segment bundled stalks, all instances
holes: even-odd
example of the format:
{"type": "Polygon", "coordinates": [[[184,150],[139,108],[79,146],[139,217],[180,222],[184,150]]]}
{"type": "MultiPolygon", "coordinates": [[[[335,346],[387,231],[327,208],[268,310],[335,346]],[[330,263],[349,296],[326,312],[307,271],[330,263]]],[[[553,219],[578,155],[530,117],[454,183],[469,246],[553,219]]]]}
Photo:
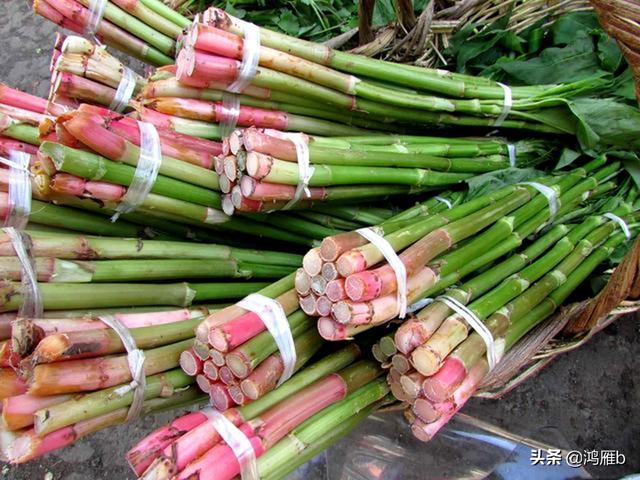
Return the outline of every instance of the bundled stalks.
{"type": "Polygon", "coordinates": [[[318,327],[323,338],[331,340],[345,339],[402,315],[404,307],[443,290],[468,274],[519,246],[524,238],[540,229],[550,219],[552,207],[558,209],[557,216],[569,213],[594,193],[604,193],[613,187],[607,181],[609,176],[616,173],[620,166],[617,162],[606,165],[602,157],[562,176],[542,178],[537,182],[553,190],[556,200],[553,207],[540,191],[544,186],[527,184],[506,186],[490,193],[478,196],[450,209],[424,216],[407,224],[391,221],[379,226],[377,243],[369,243],[358,231],[326,238],[319,247],[308,251],[303,261],[303,269],[298,271],[296,286],[302,307],[311,315],[319,316],[318,327]],[[388,244],[391,252],[382,253],[382,243],[388,244]],[[486,241],[497,246],[486,252],[486,241]]]}
{"type": "Polygon", "coordinates": [[[441,138],[416,136],[327,138],[323,137],[292,137],[277,131],[250,128],[236,131],[223,141],[223,154],[216,159],[216,168],[223,191],[230,190],[223,199],[223,207],[228,215],[235,211],[260,211],[309,206],[321,201],[352,201],[415,193],[441,188],[462,182],[475,175],[511,167],[526,167],[541,163],[549,158],[554,149],[554,144],[536,141],[520,141],[515,144],[492,138],[441,138]],[[307,145],[308,158],[299,159],[300,141],[307,145]]]}
{"type": "Polygon", "coordinates": [[[190,413],[155,431],[136,445],[126,456],[138,478],[152,479],[231,479],[240,473],[240,464],[234,453],[219,435],[220,415],[230,423],[239,436],[246,437],[257,459],[255,466],[260,478],[279,478],[281,474],[298,466],[319,450],[325,448],[352,428],[385,399],[389,388],[381,377],[382,370],[371,360],[358,360],[359,350],[355,344],[326,356],[300,371],[279,387],[250,404],[225,410],[217,415],[207,410],[190,413]]]}

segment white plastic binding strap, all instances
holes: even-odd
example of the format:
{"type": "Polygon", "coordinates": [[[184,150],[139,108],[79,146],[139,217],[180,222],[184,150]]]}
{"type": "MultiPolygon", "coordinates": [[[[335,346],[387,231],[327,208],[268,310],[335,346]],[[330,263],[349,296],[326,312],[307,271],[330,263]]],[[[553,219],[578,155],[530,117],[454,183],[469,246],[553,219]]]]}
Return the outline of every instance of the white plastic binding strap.
{"type": "Polygon", "coordinates": [[[121,80],[118,86],[113,99],[109,107],[109,109],[120,113],[124,111],[128,105],[136,86],[136,77],[134,72],[126,66],[124,66],[121,80]]]}
{"type": "Polygon", "coordinates": [[[28,318],[35,318],[42,317],[43,311],[43,306],[41,294],[37,280],[36,270],[34,261],[30,254],[28,244],[30,243],[29,236],[13,227],[2,228],[9,237],[15,252],[21,264],[22,268],[21,280],[22,286],[22,303],[19,309],[19,317],[28,318]]]}
{"type": "Polygon", "coordinates": [[[628,242],[632,239],[632,234],[629,228],[627,223],[620,217],[614,214],[609,212],[610,213],[605,213],[603,216],[612,220],[618,223],[618,224],[624,233],[628,242]]]}
{"type": "Polygon", "coordinates": [[[118,396],[122,396],[133,391],[133,399],[126,417],[127,422],[133,421],[139,417],[142,411],[146,386],[146,378],[144,370],[145,355],[143,351],[138,349],[129,329],[125,326],[115,316],[107,315],[98,317],[100,320],[114,330],[121,340],[127,352],[127,360],[132,379],[130,383],[116,389],[113,393],[118,396]]]}
{"type": "Polygon", "coordinates": [[[251,83],[256,74],[260,55],[260,31],[258,26],[248,22],[242,22],[243,34],[243,47],[242,60],[237,78],[226,89],[228,93],[222,96],[222,112],[223,116],[220,120],[220,132],[222,137],[228,136],[236,127],[240,112],[240,105],[239,98],[234,94],[242,93],[251,83]]]}
{"type": "Polygon", "coordinates": [[[355,231],[375,246],[382,254],[394,271],[396,277],[397,287],[398,318],[405,318],[407,311],[407,274],[405,266],[387,240],[381,235],[371,228],[362,228],[355,231]]]}
{"type": "Polygon", "coordinates": [[[510,167],[515,168],[517,164],[516,148],[515,145],[511,144],[507,144],[507,148],[510,165],[510,167]]]}
{"type": "Polygon", "coordinates": [[[283,372],[278,382],[278,386],[287,380],[292,376],[297,358],[294,342],[289,324],[285,313],[281,305],[275,300],[257,293],[249,295],[236,304],[239,307],[255,313],[265,325],[267,329],[274,339],[280,353],[284,365],[283,372]]]}
{"type": "Polygon", "coordinates": [[[101,43],[98,39],[96,35],[103,17],[105,8],[107,4],[107,0],[90,0],[89,7],[89,13],[88,18],[85,29],[87,35],[93,38],[93,39],[97,44],[101,45],[101,43]]]}
{"type": "Polygon", "coordinates": [[[498,82],[498,85],[501,86],[504,91],[504,95],[503,110],[495,121],[493,125],[497,127],[501,126],[508,116],[511,110],[512,104],[512,91],[510,87],[502,83],[498,82]]]}
{"type": "Polygon", "coordinates": [[[31,209],[31,184],[29,167],[30,161],[30,154],[20,151],[11,151],[9,160],[0,157],[0,163],[4,164],[10,167],[9,176],[10,180],[8,190],[8,195],[9,211],[5,221],[5,226],[10,227],[14,227],[22,231],[25,228],[28,222],[31,209]]]}
{"type": "Polygon", "coordinates": [[[411,305],[407,308],[407,313],[413,313],[429,305],[434,302],[433,298],[428,297],[423,299],[419,300],[411,305]]]}
{"type": "Polygon", "coordinates": [[[445,204],[449,210],[453,208],[452,202],[445,198],[438,196],[434,196],[433,198],[438,201],[445,204]]]}
{"type": "Polygon", "coordinates": [[[299,179],[293,198],[283,207],[283,211],[290,209],[298,203],[302,197],[303,192],[307,198],[312,197],[308,185],[316,168],[310,165],[310,155],[306,135],[295,133],[286,133],[282,132],[278,135],[293,142],[295,146],[297,160],[299,179]]]}
{"type": "Polygon", "coordinates": [[[443,303],[465,319],[470,326],[478,333],[485,343],[487,351],[487,358],[490,370],[492,370],[502,357],[504,350],[504,341],[496,341],[491,332],[481,320],[469,309],[463,304],[451,297],[444,295],[437,297],[435,300],[443,303]]]}
{"type": "Polygon", "coordinates": [[[550,217],[548,222],[551,222],[555,217],[557,213],[558,209],[558,201],[557,194],[556,190],[548,186],[535,182],[521,182],[520,185],[527,185],[532,187],[545,196],[548,202],[549,206],[550,217]]]}
{"type": "Polygon", "coordinates": [[[140,154],[133,178],[128,189],[117,206],[116,211],[111,220],[116,221],[121,214],[131,212],[138,208],[144,201],[155,183],[162,160],[160,141],[159,135],[154,125],[142,121],[138,121],[138,125],[140,133],[140,154]]]}
{"type": "Polygon", "coordinates": [[[256,456],[250,441],[245,434],[220,412],[214,409],[209,408],[202,411],[212,423],[214,427],[222,439],[230,448],[237,459],[240,466],[240,476],[242,480],[258,480],[259,478],[256,456]]]}

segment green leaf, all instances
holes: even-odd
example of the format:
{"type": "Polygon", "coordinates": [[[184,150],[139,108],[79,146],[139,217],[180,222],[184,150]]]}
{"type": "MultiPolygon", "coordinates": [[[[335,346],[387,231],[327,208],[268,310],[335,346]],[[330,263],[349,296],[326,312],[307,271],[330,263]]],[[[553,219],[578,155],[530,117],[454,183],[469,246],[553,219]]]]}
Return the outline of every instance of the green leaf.
{"type": "Polygon", "coordinates": [[[598,147],[602,149],[608,146],[614,146],[630,150],[640,150],[640,110],[636,108],[609,98],[578,98],[569,103],[572,111],[579,120],[581,125],[578,131],[578,137],[584,148],[591,149],[598,147]]]}
{"type": "Polygon", "coordinates": [[[533,168],[517,169],[519,168],[510,168],[506,169],[490,172],[470,178],[466,182],[469,187],[469,192],[466,198],[467,200],[490,192],[506,186],[539,178],[544,175],[544,172],[533,168]]]}
{"type": "Polygon", "coordinates": [[[280,16],[277,22],[278,27],[284,32],[290,35],[295,36],[297,35],[300,29],[300,25],[298,20],[296,16],[289,10],[284,10],[280,16]]]}
{"type": "Polygon", "coordinates": [[[576,37],[581,36],[588,36],[593,30],[601,30],[601,27],[594,12],[573,12],[560,16],[552,26],[551,31],[554,45],[567,45],[573,42],[576,37]]]}
{"type": "Polygon", "coordinates": [[[554,170],[558,170],[566,167],[572,164],[575,160],[581,156],[581,153],[578,152],[569,148],[564,148],[560,156],[559,160],[557,164],[554,168],[554,170]]]}
{"type": "Polygon", "coordinates": [[[529,85],[540,84],[565,83],[584,79],[603,74],[598,57],[595,52],[593,42],[590,37],[579,37],[566,47],[558,48],[554,47],[543,50],[539,57],[523,61],[516,61],[501,63],[500,68],[517,80],[529,85]]]}
{"type": "Polygon", "coordinates": [[[616,72],[620,66],[623,59],[622,54],[615,40],[605,34],[599,35],[597,46],[597,54],[604,69],[611,72],[616,72]]]}

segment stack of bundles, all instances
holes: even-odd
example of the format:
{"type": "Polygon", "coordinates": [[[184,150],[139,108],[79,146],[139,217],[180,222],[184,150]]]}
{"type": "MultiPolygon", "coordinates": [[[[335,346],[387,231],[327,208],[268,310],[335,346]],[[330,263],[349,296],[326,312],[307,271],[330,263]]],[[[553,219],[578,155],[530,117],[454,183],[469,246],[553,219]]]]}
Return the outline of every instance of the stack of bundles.
{"type": "Polygon", "coordinates": [[[388,380],[395,397],[409,405],[406,412],[414,434],[419,440],[428,441],[440,430],[478,389],[483,379],[500,361],[503,355],[534,327],[547,318],[586,280],[598,266],[612,258],[615,250],[638,234],[640,215],[637,192],[633,193],[616,208],[603,214],[589,215],[580,223],[559,223],[521,250],[466,280],[458,287],[448,289],[432,303],[398,328],[394,338],[398,352],[392,357],[388,380]]]}
{"type": "Polygon", "coordinates": [[[209,310],[180,309],[154,312],[60,318],[35,318],[30,321],[31,328],[39,334],[38,340],[16,337],[14,327],[14,341],[34,345],[29,355],[22,357],[10,351],[12,340],[1,340],[0,395],[2,402],[2,422],[0,428],[0,460],[12,463],[22,463],[68,445],[93,432],[137,418],[141,414],[205,401],[191,379],[178,368],[179,355],[192,341],[193,329],[209,310]]]}
{"type": "Polygon", "coordinates": [[[575,133],[575,123],[569,110],[565,108],[566,99],[602,86],[602,82],[597,79],[572,84],[508,87],[491,80],[437,70],[390,63],[334,50],[322,45],[298,39],[244,22],[217,8],[211,8],[204,13],[201,21],[194,22],[185,34],[183,44],[176,61],[176,77],[184,86],[217,90],[222,87],[245,96],[268,97],[277,92],[277,101],[289,104],[298,104],[297,98],[304,97],[304,107],[316,111],[319,118],[333,113],[335,121],[362,120],[383,129],[389,124],[397,126],[448,125],[475,127],[497,127],[552,133],[575,133]]]}
{"type": "Polygon", "coordinates": [[[81,35],[86,35],[152,65],[165,65],[172,64],[176,49],[176,43],[181,36],[182,30],[192,22],[163,4],[161,0],[33,0],[33,10],[38,14],[63,28],[81,35]]]}
{"type": "Polygon", "coordinates": [[[51,73],[51,86],[49,100],[76,108],[82,103],[92,103],[107,106],[110,110],[121,112],[127,108],[131,99],[140,92],[146,83],[145,79],[131,70],[114,57],[108,53],[104,46],[98,46],[81,37],[75,36],[67,36],[57,34],[50,67],[51,73]]]}
{"type": "Polygon", "coordinates": [[[220,412],[212,409],[197,411],[178,418],[150,434],[127,453],[127,457],[136,475],[143,479],[201,479],[230,480],[242,474],[252,478],[275,479],[281,478],[331,445],[351,430],[378,406],[387,401],[388,386],[381,376],[383,370],[372,360],[360,360],[359,346],[352,344],[315,362],[297,373],[279,387],[252,403],[220,412]]]}
{"type": "Polygon", "coordinates": [[[320,201],[356,201],[437,189],[460,183],[476,175],[512,167],[525,167],[541,163],[550,158],[555,148],[552,142],[525,139],[512,144],[498,138],[443,138],[419,136],[308,137],[304,135],[292,135],[273,130],[248,129],[235,131],[223,141],[223,151],[215,165],[223,192],[229,192],[223,199],[224,213],[231,214],[234,210],[255,212],[306,206],[320,201]]]}
{"type": "Polygon", "coordinates": [[[591,196],[609,191],[616,185],[608,179],[620,169],[618,161],[607,165],[605,157],[600,157],[583,166],[562,175],[539,178],[534,182],[510,185],[467,199],[460,205],[408,222],[385,222],[376,229],[352,232],[326,238],[319,247],[306,253],[296,284],[301,306],[309,314],[319,316],[318,327],[323,338],[331,340],[345,339],[406,314],[408,305],[440,292],[460,279],[520,246],[523,240],[536,232],[553,218],[569,213],[591,196]]]}
{"type": "Polygon", "coordinates": [[[196,339],[191,349],[181,356],[181,366],[188,375],[195,376],[201,389],[210,395],[212,405],[222,411],[234,405],[241,405],[260,398],[302,368],[321,347],[323,343],[315,327],[315,321],[299,309],[296,292],[293,288],[294,278],[292,274],[233,305],[211,315],[196,328],[196,339]]]}
{"type": "MultiPolygon", "coordinates": [[[[281,278],[294,270],[300,263],[299,255],[277,252],[241,249],[222,245],[128,238],[102,237],[27,230],[37,286],[45,310],[61,310],[163,305],[188,306],[194,303],[212,302],[240,298],[265,286],[264,280],[281,278]]],[[[16,311],[24,300],[19,281],[23,275],[21,260],[17,258],[10,235],[0,232],[0,276],[4,281],[1,311],[16,311]]]]}

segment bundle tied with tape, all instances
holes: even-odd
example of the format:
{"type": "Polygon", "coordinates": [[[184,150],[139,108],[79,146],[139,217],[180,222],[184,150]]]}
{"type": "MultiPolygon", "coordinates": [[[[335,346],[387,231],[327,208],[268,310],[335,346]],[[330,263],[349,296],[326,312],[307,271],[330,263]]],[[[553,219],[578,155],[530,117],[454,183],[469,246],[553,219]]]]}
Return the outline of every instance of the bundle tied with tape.
{"type": "Polygon", "coordinates": [[[257,480],[260,478],[255,453],[251,442],[247,436],[220,412],[214,409],[209,408],[202,411],[207,417],[222,439],[232,451],[238,461],[240,468],[240,475],[242,480],[257,480]]]}
{"type": "Polygon", "coordinates": [[[127,108],[131,99],[136,86],[136,75],[132,70],[125,66],[123,66],[122,76],[111,103],[110,104],[108,109],[121,113],[127,108]]]}
{"type": "Polygon", "coordinates": [[[500,127],[504,122],[507,118],[511,110],[513,104],[512,95],[512,90],[508,85],[498,82],[498,85],[503,89],[504,93],[503,108],[500,114],[493,124],[496,127],[500,127]]]}
{"type": "Polygon", "coordinates": [[[407,274],[405,266],[393,248],[385,238],[374,228],[369,227],[356,230],[356,232],[366,239],[378,249],[382,254],[395,273],[397,286],[398,318],[405,318],[407,311],[407,274]]]}
{"type": "Polygon", "coordinates": [[[481,319],[480,319],[468,308],[463,304],[454,298],[446,295],[442,295],[433,300],[443,303],[452,310],[462,317],[482,339],[486,345],[487,359],[490,372],[494,368],[501,359],[504,353],[505,347],[505,342],[504,338],[495,339],[490,331],[481,319]]]}
{"type": "Polygon", "coordinates": [[[114,391],[114,395],[121,397],[126,394],[133,391],[133,398],[127,414],[126,421],[129,422],[138,418],[142,411],[146,386],[146,378],[144,368],[145,357],[143,351],[138,348],[129,330],[122,323],[116,316],[105,315],[98,317],[100,320],[116,332],[127,352],[127,360],[129,369],[131,373],[132,380],[129,384],[121,386],[114,391]]]}
{"type": "Polygon", "coordinates": [[[90,0],[88,18],[85,28],[85,33],[96,43],[101,46],[101,43],[97,37],[97,33],[99,30],[100,24],[103,18],[105,9],[107,4],[107,0],[90,0]]]}
{"type": "Polygon", "coordinates": [[[152,189],[157,177],[162,160],[160,138],[155,126],[146,122],[138,121],[138,125],[140,133],[140,145],[138,162],[131,182],[129,187],[116,208],[116,211],[111,220],[115,222],[121,214],[132,212],[138,208],[143,202],[152,189]]]}
{"type": "Polygon", "coordinates": [[[235,305],[239,307],[252,312],[258,316],[272,336],[279,350],[284,367],[280,378],[277,384],[278,387],[293,375],[295,366],[297,359],[297,355],[293,338],[287,317],[281,305],[275,300],[260,294],[255,293],[249,295],[235,305]]]}
{"type": "Polygon", "coordinates": [[[522,182],[518,185],[524,185],[532,187],[540,193],[547,199],[550,216],[548,221],[539,228],[541,229],[546,225],[552,223],[556,216],[559,208],[558,196],[557,191],[553,188],[543,184],[536,182],[522,182]]]}
{"type": "Polygon", "coordinates": [[[30,155],[25,152],[11,150],[8,160],[0,156],[0,163],[9,167],[8,206],[8,212],[4,222],[4,227],[14,227],[19,230],[23,230],[26,226],[28,222],[31,209],[31,183],[29,167],[30,165],[30,155]]]}
{"type": "Polygon", "coordinates": [[[260,31],[258,26],[248,22],[242,22],[243,36],[243,45],[242,60],[237,77],[227,88],[222,97],[220,125],[219,123],[221,137],[225,137],[231,134],[236,128],[240,113],[240,101],[238,95],[244,91],[251,83],[256,74],[259,61],[261,44],[260,43],[260,31]]]}
{"type": "Polygon", "coordinates": [[[628,243],[633,237],[631,231],[627,223],[620,217],[610,212],[603,214],[603,216],[612,220],[617,223],[624,234],[628,243]]]}

